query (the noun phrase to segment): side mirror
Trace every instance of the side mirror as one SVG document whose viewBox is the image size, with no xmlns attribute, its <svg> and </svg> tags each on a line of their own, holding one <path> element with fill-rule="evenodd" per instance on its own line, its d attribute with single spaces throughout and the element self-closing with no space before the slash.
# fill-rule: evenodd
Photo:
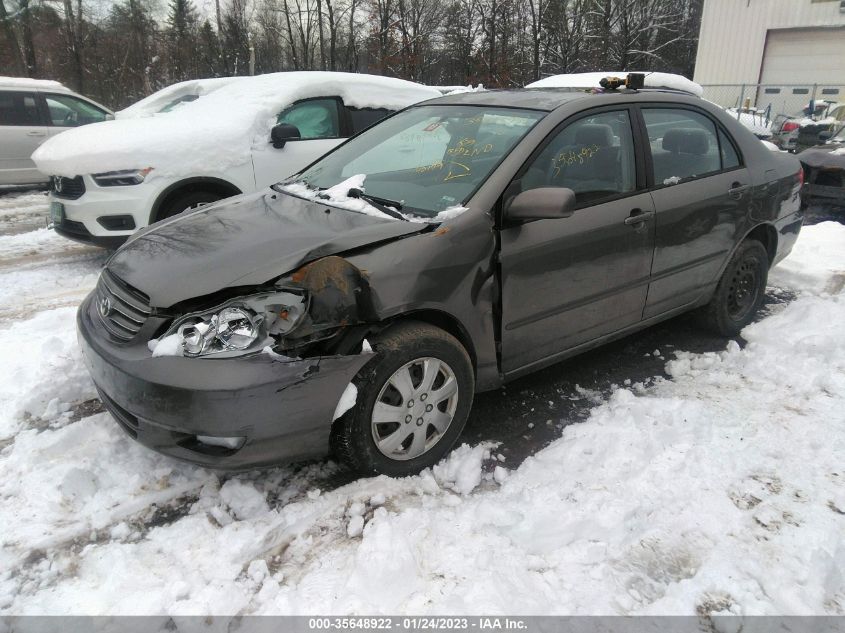
<svg viewBox="0 0 845 633">
<path fill-rule="evenodd" d="M 293 140 L 297 140 L 301 138 L 301 134 L 299 130 L 296 126 L 285 123 L 274 126 L 271 130 L 271 142 L 274 148 L 278 149 L 283 148 L 287 141 Z"/>
<path fill-rule="evenodd" d="M 568 188 L 558 187 L 542 187 L 521 192 L 512 199 L 506 210 L 507 219 L 524 221 L 542 219 L 554 219 L 570 217 L 575 211 L 576 197 L 574 191 Z"/>
<path fill-rule="evenodd" d="M 833 136 L 833 132 L 831 131 L 821 131 L 823 132 L 818 133 L 817 140 L 818 138 L 819 143 L 826 143 Z"/>
</svg>

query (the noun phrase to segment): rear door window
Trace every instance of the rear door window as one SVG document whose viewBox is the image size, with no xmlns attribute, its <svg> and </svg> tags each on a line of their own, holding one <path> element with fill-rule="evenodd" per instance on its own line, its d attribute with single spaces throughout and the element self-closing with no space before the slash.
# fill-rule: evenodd
<svg viewBox="0 0 845 633">
<path fill-rule="evenodd" d="M 38 126 L 42 125 L 37 104 L 37 97 L 35 93 L 4 91 L 0 91 L 0 125 L 5 126 Z"/>
<path fill-rule="evenodd" d="M 711 119 L 703 114 L 691 110 L 676 108 L 643 108 L 642 113 L 646 126 L 652 159 L 655 187 L 666 186 L 718 172 L 722 169 L 723 158 L 720 154 L 720 145 L 715 124 Z M 732 157 L 726 156 L 726 162 L 730 162 Z M 732 158 L 738 161 L 738 156 Z"/>
</svg>

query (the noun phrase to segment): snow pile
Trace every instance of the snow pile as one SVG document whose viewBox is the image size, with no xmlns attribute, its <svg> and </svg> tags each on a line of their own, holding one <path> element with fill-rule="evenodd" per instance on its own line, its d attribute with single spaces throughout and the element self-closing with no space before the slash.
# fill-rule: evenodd
<svg viewBox="0 0 845 633">
<path fill-rule="evenodd" d="M 218 89 L 244 79 L 244 77 L 222 77 L 192 80 L 176 83 L 160 90 L 115 113 L 115 119 L 132 118 L 153 115 L 182 98 L 191 96 L 202 97 Z"/>
<path fill-rule="evenodd" d="M 338 419 L 355 406 L 357 399 L 358 392 L 357 388 L 354 384 L 349 383 L 344 390 L 339 400 L 332 418 L 333 421 Z"/>
<path fill-rule="evenodd" d="M 75 308 L 62 308 L 51 311 L 41 312 L 28 319 L 14 323 L 6 329 L 0 329 L 0 364 L 3 368 L 4 380 L 0 381 L 0 441 L 11 437 L 25 425 L 27 420 L 40 419 L 51 422 L 60 416 L 55 404 L 96 397 L 93 386 L 83 364 L 75 333 Z"/>
<path fill-rule="evenodd" d="M 35 89 L 42 89 L 46 90 L 55 89 L 60 89 L 64 91 L 68 90 L 64 85 L 57 81 L 19 77 L 0 76 L 0 87 Z"/>
<path fill-rule="evenodd" d="M 324 96 L 340 96 L 348 106 L 398 109 L 441 94 L 435 89 L 398 79 L 359 74 L 320 72 L 282 72 L 240 79 L 167 113 L 102 122 L 72 129 L 45 142 L 32 156 L 42 173 L 70 176 L 116 170 L 154 167 L 151 177 L 204 173 L 220 173 L 231 167 L 248 162 L 253 148 L 266 149 L 277 115 L 287 106 L 300 99 Z"/>
<path fill-rule="evenodd" d="M 432 86 L 445 95 L 452 95 L 473 92 L 480 92 L 485 91 L 483 84 L 479 83 L 476 87 L 471 84 L 464 86 L 459 85 L 455 86 Z"/>
<path fill-rule="evenodd" d="M 468 495 L 482 483 L 482 461 L 490 459 L 490 450 L 494 445 L 484 444 L 473 447 L 463 444 L 448 455 L 446 459 L 434 466 L 433 471 L 434 477 L 441 486 L 450 489 L 462 495 Z"/>
<path fill-rule="evenodd" d="M 629 73 L 642 71 L 609 71 L 607 72 L 597 72 L 565 74 L 550 76 L 526 85 L 527 88 L 600 88 L 600 80 L 606 77 L 618 77 L 625 78 Z M 643 72 L 645 76 L 644 84 L 645 88 L 664 88 L 684 91 L 700 97 L 703 93 L 703 88 L 698 84 L 680 75 L 670 73 L 652 72 Z"/>
<path fill-rule="evenodd" d="M 838 294 L 845 285 L 845 226 L 835 222 L 825 222 L 812 226 L 804 227 L 791 255 L 769 272 L 769 284 L 786 288 L 800 289 L 804 292 L 816 294 Z"/>
<path fill-rule="evenodd" d="M 180 337 L 178 333 L 174 333 L 160 339 L 152 339 L 147 343 L 148 349 L 152 352 L 152 357 L 175 356 L 183 356 L 183 349 L 181 345 Z"/>
</svg>

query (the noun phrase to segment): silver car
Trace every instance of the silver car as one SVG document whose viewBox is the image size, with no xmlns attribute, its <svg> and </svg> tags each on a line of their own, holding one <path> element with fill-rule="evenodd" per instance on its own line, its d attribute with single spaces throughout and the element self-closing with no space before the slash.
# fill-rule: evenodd
<svg viewBox="0 0 845 633">
<path fill-rule="evenodd" d="M 46 140 L 70 128 L 114 118 L 111 110 L 70 90 L 58 82 L 25 78 L 0 77 L 0 185 L 17 185 L 43 183 L 49 182 L 48 176 L 39 172 L 31 158 L 32 153 Z"/>
</svg>

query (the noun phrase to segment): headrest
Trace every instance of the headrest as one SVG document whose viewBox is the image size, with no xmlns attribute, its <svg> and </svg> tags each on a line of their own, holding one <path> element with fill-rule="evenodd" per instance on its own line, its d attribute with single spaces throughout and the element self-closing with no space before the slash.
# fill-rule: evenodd
<svg viewBox="0 0 845 633">
<path fill-rule="evenodd" d="M 709 149 L 709 134 L 704 130 L 696 128 L 675 128 L 667 131 L 664 135 L 662 141 L 662 148 L 667 151 L 686 154 L 702 155 L 707 153 Z"/>
<path fill-rule="evenodd" d="M 575 138 L 575 144 L 580 145 L 597 145 L 601 147 L 610 147 L 613 143 L 613 133 L 610 125 L 604 124 L 583 124 L 577 128 Z"/>
</svg>

